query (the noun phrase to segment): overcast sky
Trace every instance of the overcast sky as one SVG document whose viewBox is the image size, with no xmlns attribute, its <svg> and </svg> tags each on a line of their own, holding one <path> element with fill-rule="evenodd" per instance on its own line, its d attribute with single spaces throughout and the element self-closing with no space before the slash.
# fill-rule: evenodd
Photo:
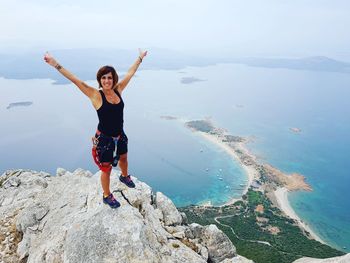
<svg viewBox="0 0 350 263">
<path fill-rule="evenodd" d="M 162 0 L 96 1 L 84 0 L 72 1 L 22 0 L 16 1 L 0 0 L 0 48 L 3 54 L 9 50 L 38 49 L 49 50 L 56 49 L 110 47 L 122 48 L 157 47 L 211 54 L 265 55 L 296 56 L 311 55 L 350 56 L 350 1 L 346 0 L 239 0 Z"/>
</svg>

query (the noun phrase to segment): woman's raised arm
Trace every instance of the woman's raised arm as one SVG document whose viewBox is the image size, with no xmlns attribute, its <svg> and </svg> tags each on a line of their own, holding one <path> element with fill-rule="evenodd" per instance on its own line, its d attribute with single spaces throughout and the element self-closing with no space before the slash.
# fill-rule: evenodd
<svg viewBox="0 0 350 263">
<path fill-rule="evenodd" d="M 46 53 L 44 57 L 45 62 L 47 63 L 58 70 L 61 74 L 73 83 L 88 97 L 92 100 L 94 100 L 94 99 L 98 93 L 99 92 L 95 89 L 89 86 L 74 75 L 62 66 L 47 52 Z"/>
<path fill-rule="evenodd" d="M 129 82 L 130 80 L 136 72 L 143 59 L 147 54 L 147 51 L 142 51 L 140 48 L 139 51 L 139 56 L 134 63 L 129 69 L 127 73 L 123 79 L 118 83 L 116 87 L 120 94 L 123 91 Z"/>
</svg>

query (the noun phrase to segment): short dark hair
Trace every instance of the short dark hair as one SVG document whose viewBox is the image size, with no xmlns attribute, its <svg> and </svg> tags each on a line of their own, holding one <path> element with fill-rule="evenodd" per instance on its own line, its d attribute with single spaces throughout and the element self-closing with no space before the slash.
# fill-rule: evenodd
<svg viewBox="0 0 350 263">
<path fill-rule="evenodd" d="M 116 71 L 112 66 L 108 66 L 108 65 L 100 68 L 97 73 L 97 80 L 99 84 L 99 88 L 102 88 L 101 81 L 102 76 L 108 74 L 108 73 L 112 73 L 113 79 L 113 89 L 118 82 L 118 76 Z"/>
</svg>

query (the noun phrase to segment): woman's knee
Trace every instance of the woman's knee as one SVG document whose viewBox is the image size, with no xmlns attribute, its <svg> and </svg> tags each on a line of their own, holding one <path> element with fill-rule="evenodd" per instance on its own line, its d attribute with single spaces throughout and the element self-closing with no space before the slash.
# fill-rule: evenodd
<svg viewBox="0 0 350 263">
<path fill-rule="evenodd" d="M 101 164 L 101 165 L 100 169 L 102 173 L 100 174 L 104 176 L 109 176 L 111 173 L 112 167 L 110 162 L 104 162 L 102 163 Z"/>
<path fill-rule="evenodd" d="M 127 153 L 120 155 L 119 161 L 122 162 L 126 162 L 127 160 Z"/>
</svg>

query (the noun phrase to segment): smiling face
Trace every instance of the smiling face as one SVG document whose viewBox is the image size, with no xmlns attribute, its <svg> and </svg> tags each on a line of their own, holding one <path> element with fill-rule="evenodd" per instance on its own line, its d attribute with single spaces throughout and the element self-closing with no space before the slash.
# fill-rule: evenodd
<svg viewBox="0 0 350 263">
<path fill-rule="evenodd" d="M 102 66 L 104 67 L 100 68 L 98 72 L 96 77 L 99 84 L 99 87 L 105 89 L 112 89 L 118 82 L 118 76 L 114 68 L 110 66 Z"/>
<path fill-rule="evenodd" d="M 113 76 L 111 72 L 110 72 L 106 74 L 101 77 L 100 81 L 103 89 L 112 89 L 113 87 Z"/>
</svg>

